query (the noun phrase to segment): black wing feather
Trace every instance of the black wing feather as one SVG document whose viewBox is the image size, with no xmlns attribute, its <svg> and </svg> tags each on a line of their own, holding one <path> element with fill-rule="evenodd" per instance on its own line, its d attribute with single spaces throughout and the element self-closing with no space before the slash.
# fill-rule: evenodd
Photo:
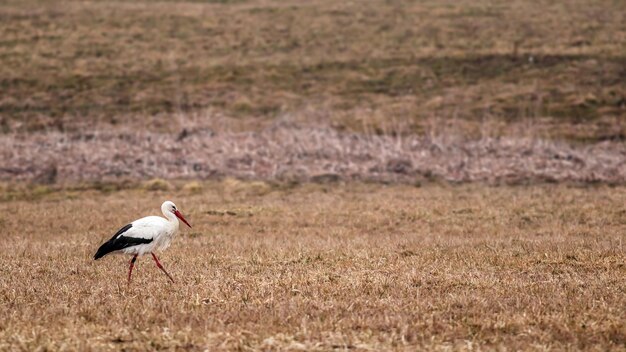
<svg viewBox="0 0 626 352">
<path fill-rule="evenodd" d="M 153 241 L 153 239 L 138 238 L 132 237 L 123 236 L 123 234 L 132 227 L 132 224 L 128 224 L 123 227 L 119 230 L 116 233 L 110 240 L 101 245 L 94 256 L 94 260 L 97 260 L 105 255 L 114 251 L 119 250 L 136 245 L 149 243 Z"/>
<path fill-rule="evenodd" d="M 118 236 L 122 234 L 128 230 L 132 227 L 132 224 L 128 224 L 124 226 L 117 231 L 110 240 L 110 241 L 115 239 Z"/>
</svg>

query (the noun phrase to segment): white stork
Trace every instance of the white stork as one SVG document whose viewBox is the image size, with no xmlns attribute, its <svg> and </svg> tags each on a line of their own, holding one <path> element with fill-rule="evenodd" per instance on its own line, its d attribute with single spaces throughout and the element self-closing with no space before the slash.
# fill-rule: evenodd
<svg viewBox="0 0 626 352">
<path fill-rule="evenodd" d="M 191 227 L 172 201 L 165 201 L 161 207 L 162 212 L 166 219 L 158 216 L 150 216 L 139 219 L 132 222 L 119 229 L 111 239 L 100 246 L 93 259 L 96 260 L 110 253 L 115 253 L 132 254 L 133 256 L 130 262 L 128 277 L 128 282 L 130 285 L 132 271 L 136 260 L 139 255 L 151 254 L 158 268 L 162 270 L 173 283 L 174 281 L 170 275 L 163 267 L 154 253 L 157 250 L 163 250 L 169 247 L 171 241 L 178 231 L 179 227 L 178 218 L 191 228 Z"/>
</svg>

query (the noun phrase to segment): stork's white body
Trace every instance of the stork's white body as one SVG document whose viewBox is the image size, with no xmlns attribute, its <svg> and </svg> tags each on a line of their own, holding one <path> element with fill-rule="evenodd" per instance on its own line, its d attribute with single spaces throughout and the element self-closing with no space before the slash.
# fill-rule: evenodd
<svg viewBox="0 0 626 352">
<path fill-rule="evenodd" d="M 140 244 L 122 249 L 118 252 L 125 254 L 134 254 L 143 255 L 152 252 L 166 250 L 170 245 L 172 240 L 178 232 L 179 228 L 179 220 L 174 215 L 170 220 L 157 216 L 148 216 L 131 222 L 132 227 L 125 232 L 119 235 L 128 237 L 148 239 L 152 239 L 152 242 L 145 244 Z"/>
</svg>

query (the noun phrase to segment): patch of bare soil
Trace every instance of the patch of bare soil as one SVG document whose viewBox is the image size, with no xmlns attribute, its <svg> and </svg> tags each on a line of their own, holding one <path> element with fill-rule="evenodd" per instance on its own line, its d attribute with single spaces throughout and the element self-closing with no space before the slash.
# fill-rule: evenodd
<svg viewBox="0 0 626 352">
<path fill-rule="evenodd" d="M 195 178 L 204 179 L 228 176 L 246 179 L 328 182 L 342 180 L 360 180 L 384 182 L 417 182 L 427 179 L 440 179 L 453 182 L 485 182 L 491 184 L 541 182 L 607 183 L 620 184 L 626 183 L 626 147 L 620 142 L 608 141 L 580 146 L 538 139 L 509 137 L 470 139 L 449 135 L 428 135 L 394 136 L 341 132 L 328 128 L 314 128 L 282 123 L 254 132 L 216 132 L 210 129 L 184 130 L 177 134 L 145 132 L 46 133 L 38 134 L 9 134 L 0 136 L 0 180 L 48 183 L 83 181 L 114 181 L 122 179 L 175 178 Z"/>
</svg>

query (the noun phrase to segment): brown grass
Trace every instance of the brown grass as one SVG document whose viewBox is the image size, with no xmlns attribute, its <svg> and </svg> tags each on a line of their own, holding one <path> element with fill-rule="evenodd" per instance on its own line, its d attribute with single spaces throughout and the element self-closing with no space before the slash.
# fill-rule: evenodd
<svg viewBox="0 0 626 352">
<path fill-rule="evenodd" d="M 74 130 L 99 124 L 103 126 L 121 125 L 172 131 L 178 127 L 172 120 L 172 113 L 210 112 L 237 119 L 247 130 L 285 116 L 342 129 L 380 133 L 396 127 L 407 133 L 424 131 L 432 119 L 463 120 L 465 133 L 475 136 L 486 118 L 500 122 L 502 135 L 510 134 L 508 124 L 531 121 L 540 137 L 586 140 L 623 139 L 626 95 L 624 88 L 626 31 L 623 25 L 625 12 L 619 1 L 604 0 L 544 1 L 371 1 L 339 2 L 326 0 L 302 1 L 257 0 L 192 2 L 186 1 L 3 1 L 0 8 L 0 131 Z"/>
<path fill-rule="evenodd" d="M 472 185 L 453 187 L 416 187 L 355 184 L 330 186 L 304 185 L 289 189 L 230 181 L 200 184 L 169 191 L 131 190 L 104 194 L 94 190 L 51 192 L 37 199 L 0 203 L 0 224 L 4 232 L 0 244 L 0 350 L 331 350 L 460 350 L 497 348 L 511 350 L 622 350 L 626 348 L 626 252 L 624 246 L 626 188 L 545 186 L 494 188 Z M 126 288 L 127 257 L 108 257 L 96 263 L 90 259 L 98 245 L 127 220 L 155 213 L 163 199 L 174 199 L 195 227 L 185 230 L 161 259 L 178 282 L 172 286 L 147 258 L 141 258 L 132 285 Z"/>
</svg>

